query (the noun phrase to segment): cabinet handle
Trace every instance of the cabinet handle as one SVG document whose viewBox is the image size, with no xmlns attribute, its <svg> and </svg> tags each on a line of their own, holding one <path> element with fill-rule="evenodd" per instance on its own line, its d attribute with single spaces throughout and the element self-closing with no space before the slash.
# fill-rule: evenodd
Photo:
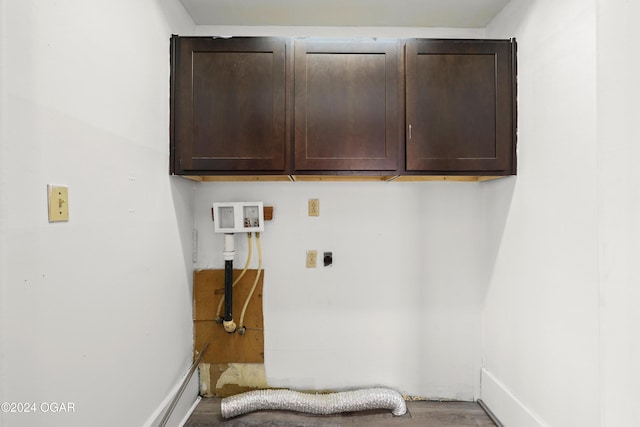
<svg viewBox="0 0 640 427">
<path fill-rule="evenodd" d="M 412 139 L 412 125 L 409 125 L 409 139 Z"/>
</svg>

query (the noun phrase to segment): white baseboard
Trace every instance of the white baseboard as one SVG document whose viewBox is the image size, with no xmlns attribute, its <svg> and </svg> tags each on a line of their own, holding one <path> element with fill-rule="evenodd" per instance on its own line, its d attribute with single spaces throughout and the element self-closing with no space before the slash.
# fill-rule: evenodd
<svg viewBox="0 0 640 427">
<path fill-rule="evenodd" d="M 186 423 L 191 415 L 194 411 L 202 399 L 199 395 L 196 400 L 192 405 L 179 424 L 178 423 L 179 427 L 183 427 Z"/>
<path fill-rule="evenodd" d="M 487 369 L 483 368 L 481 380 L 481 398 L 484 403 L 505 427 L 550 427 L 541 418 L 530 409 Z"/>
<path fill-rule="evenodd" d="M 199 401 L 198 393 L 199 389 L 198 382 L 199 382 L 198 375 L 193 375 L 188 385 L 175 408 L 167 424 L 168 427 L 175 427 L 184 425 L 195 408 L 196 405 Z M 161 421 L 164 415 L 180 388 L 186 376 L 186 375 L 180 379 L 163 400 L 157 408 L 142 427 L 157 427 Z"/>
</svg>

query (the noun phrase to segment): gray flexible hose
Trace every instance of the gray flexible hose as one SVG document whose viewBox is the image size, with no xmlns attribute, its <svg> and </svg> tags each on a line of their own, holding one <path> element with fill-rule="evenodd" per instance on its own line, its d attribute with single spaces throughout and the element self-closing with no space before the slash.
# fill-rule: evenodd
<svg viewBox="0 0 640 427">
<path fill-rule="evenodd" d="M 374 409 L 391 409 L 394 416 L 403 416 L 407 412 L 406 404 L 401 394 L 394 390 L 383 388 L 366 389 L 326 394 L 313 394 L 303 393 L 287 390 L 261 390 L 248 392 L 222 399 L 221 404 L 221 413 L 223 418 L 230 418 L 258 410 L 285 410 L 320 415 L 325 415 Z"/>
</svg>

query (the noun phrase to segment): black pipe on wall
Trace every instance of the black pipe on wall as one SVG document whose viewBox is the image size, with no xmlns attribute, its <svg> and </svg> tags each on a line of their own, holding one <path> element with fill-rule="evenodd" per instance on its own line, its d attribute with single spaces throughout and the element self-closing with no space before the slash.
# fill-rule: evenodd
<svg viewBox="0 0 640 427">
<path fill-rule="evenodd" d="M 224 321 L 232 321 L 232 305 L 233 297 L 232 299 L 233 285 L 233 260 L 226 260 L 225 263 L 224 293 L 224 299 L 225 297 L 224 306 L 225 306 L 224 313 Z"/>
</svg>

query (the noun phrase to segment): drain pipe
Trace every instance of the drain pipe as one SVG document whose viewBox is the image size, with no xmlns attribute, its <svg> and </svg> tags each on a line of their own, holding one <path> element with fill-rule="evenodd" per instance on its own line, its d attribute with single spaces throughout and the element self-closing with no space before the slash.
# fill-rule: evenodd
<svg viewBox="0 0 640 427">
<path fill-rule="evenodd" d="M 395 416 L 403 416 L 407 411 L 406 404 L 401 394 L 394 390 L 383 388 L 372 388 L 359 390 L 325 394 L 314 394 L 302 393 L 289 390 L 260 390 L 248 392 L 222 399 L 221 404 L 221 414 L 223 418 L 231 418 L 251 412 L 262 410 L 283 410 L 300 412 L 318 415 L 325 415 L 374 409 L 390 409 Z"/>
<path fill-rule="evenodd" d="M 223 323 L 225 331 L 229 333 L 234 333 L 237 328 L 236 324 L 233 320 L 232 314 L 233 294 L 233 259 L 235 254 L 234 235 L 233 233 L 224 233 L 224 249 L 225 271 L 224 296 L 225 300 L 224 304 L 225 308 Z"/>
</svg>

